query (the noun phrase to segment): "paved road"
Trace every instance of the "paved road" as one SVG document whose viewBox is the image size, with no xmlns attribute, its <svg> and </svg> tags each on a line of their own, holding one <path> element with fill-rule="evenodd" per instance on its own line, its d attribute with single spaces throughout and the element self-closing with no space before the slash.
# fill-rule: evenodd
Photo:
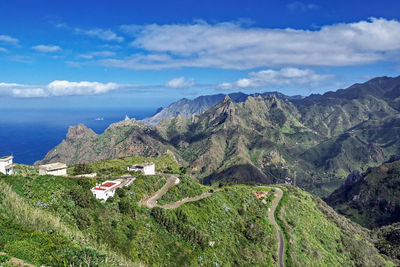
<svg viewBox="0 0 400 267">
<path fill-rule="evenodd" d="M 279 261 L 278 263 L 279 267 L 284 267 L 284 245 L 285 247 L 283 235 L 280 228 L 275 219 L 275 211 L 277 206 L 283 195 L 283 193 L 281 189 L 276 187 L 269 187 L 275 189 L 276 193 L 276 197 L 272 205 L 269 210 L 268 215 L 269 220 L 271 221 L 275 228 L 277 232 L 278 244 L 278 255 Z"/>
</svg>

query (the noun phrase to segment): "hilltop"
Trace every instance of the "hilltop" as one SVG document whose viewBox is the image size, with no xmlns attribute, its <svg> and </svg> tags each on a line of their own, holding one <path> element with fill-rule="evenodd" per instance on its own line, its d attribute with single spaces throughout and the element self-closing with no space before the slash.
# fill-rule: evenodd
<svg viewBox="0 0 400 267">
<path fill-rule="evenodd" d="M 116 195 L 105 203 L 94 199 L 89 190 L 95 184 L 116 175 L 122 179 L 123 169 L 134 161 L 155 161 L 156 158 L 133 158 L 113 159 L 89 163 L 91 169 L 101 173 L 99 178 L 75 178 L 31 175 L 0 176 L 0 214 L 2 223 L 0 229 L 0 250 L 29 263 L 48 265 L 77 264 L 90 260 L 92 266 L 113 266 L 119 264 L 124 266 L 149 265 L 175 266 L 190 265 L 242 265 L 249 264 L 271 266 L 278 264 L 276 231 L 267 215 L 273 201 L 275 189 L 248 185 L 236 185 L 218 188 L 203 186 L 184 173 L 184 169 L 169 156 L 158 159 L 157 171 L 170 171 L 182 181 L 167 191 L 157 202 L 161 205 L 173 203 L 186 197 L 192 197 L 214 190 L 208 197 L 171 209 L 155 208 L 151 209 L 140 205 L 141 200 L 146 199 L 166 183 L 165 175 L 147 176 L 137 175 L 133 184 L 118 191 Z M 321 265 L 334 266 L 391 266 L 391 262 L 380 254 L 374 246 L 375 239 L 367 230 L 337 214 L 317 197 L 293 186 L 280 186 L 283 196 L 279 203 L 275 216 L 284 234 L 285 242 L 285 261 L 287 266 Z M 264 200 L 254 197 L 253 190 L 264 190 L 268 194 Z"/>
</svg>

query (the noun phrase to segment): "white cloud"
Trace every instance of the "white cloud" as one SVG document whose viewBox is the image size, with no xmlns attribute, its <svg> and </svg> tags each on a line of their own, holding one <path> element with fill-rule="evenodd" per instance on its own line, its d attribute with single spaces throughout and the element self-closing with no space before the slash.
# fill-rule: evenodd
<svg viewBox="0 0 400 267">
<path fill-rule="evenodd" d="M 15 83 L 0 83 L 0 95 L 25 98 L 40 97 L 62 96 L 81 95 L 92 95 L 103 94 L 121 88 L 125 86 L 114 83 L 109 83 L 91 82 L 85 81 L 77 82 L 63 81 L 57 80 L 52 82 L 47 85 L 40 86 L 19 84 Z"/>
<path fill-rule="evenodd" d="M 118 36 L 117 34 L 112 31 L 108 29 L 106 30 L 98 28 L 87 30 L 79 28 L 75 28 L 75 32 L 81 34 L 88 35 L 86 36 L 94 37 L 98 38 L 104 41 L 113 41 L 120 42 L 124 41 L 124 38 L 122 36 Z"/>
<path fill-rule="evenodd" d="M 23 89 L 12 89 L 12 96 L 16 97 L 25 98 L 42 97 L 46 97 L 48 96 L 48 92 L 47 92 L 42 88 L 25 88 Z"/>
<path fill-rule="evenodd" d="M 8 50 L 2 47 L 0 47 L 0 52 L 5 53 L 9 52 L 8 51 Z"/>
<path fill-rule="evenodd" d="M 298 11 L 304 12 L 308 10 L 314 10 L 318 9 L 318 6 L 314 4 L 309 3 L 307 4 L 302 2 L 296 1 L 295 1 L 286 5 L 286 6 L 289 10 L 293 12 Z"/>
<path fill-rule="evenodd" d="M 218 85 L 217 88 L 222 90 L 226 90 L 230 89 L 234 90 L 250 88 L 259 88 L 267 86 L 274 86 L 297 87 L 315 87 L 319 86 L 323 82 L 333 77 L 331 75 L 319 74 L 315 73 L 314 71 L 309 69 L 287 68 L 283 68 L 279 70 L 268 69 L 249 73 L 247 78 L 243 78 L 231 83 L 225 82 Z"/>
<path fill-rule="evenodd" d="M 6 35 L 0 35 L 0 42 L 12 44 L 14 44 L 14 45 L 19 43 L 19 40 L 10 36 Z"/>
<path fill-rule="evenodd" d="M 78 55 L 78 58 L 89 59 L 93 59 L 95 57 L 111 57 L 116 55 L 117 54 L 113 51 L 99 51 L 95 52 L 91 52 L 83 54 Z"/>
<path fill-rule="evenodd" d="M 77 82 L 61 81 L 57 80 L 52 82 L 47 86 L 49 92 L 52 96 L 75 95 L 82 95 L 101 94 L 106 93 L 110 91 L 118 89 L 120 85 L 113 83 L 105 83 L 107 84 L 96 82 L 86 82 L 88 81 Z"/>
<path fill-rule="evenodd" d="M 165 86 L 171 88 L 181 89 L 188 88 L 192 87 L 195 83 L 193 78 L 186 79 L 186 78 L 182 76 L 183 77 L 175 78 L 166 83 Z"/>
<path fill-rule="evenodd" d="M 40 52 L 45 53 L 50 53 L 59 51 L 62 49 L 58 46 L 54 45 L 36 45 L 38 46 L 33 46 L 32 49 L 33 49 Z"/>
<path fill-rule="evenodd" d="M 241 70 L 262 67 L 305 66 L 346 66 L 367 64 L 387 60 L 392 60 L 394 54 L 400 53 L 400 22 L 396 20 L 389 20 L 382 18 L 372 18 L 368 20 L 351 23 L 343 23 L 324 26 L 317 30 L 312 30 L 268 28 L 249 28 L 236 23 L 225 23 L 211 24 L 201 21 L 190 24 L 178 24 L 160 25 L 154 24 L 142 26 L 132 25 L 124 25 L 121 29 L 135 38 L 130 45 L 143 51 L 138 54 L 134 54 L 128 57 L 103 60 L 98 61 L 97 64 L 108 66 L 135 69 L 159 69 L 189 67 L 206 67 Z"/>
</svg>

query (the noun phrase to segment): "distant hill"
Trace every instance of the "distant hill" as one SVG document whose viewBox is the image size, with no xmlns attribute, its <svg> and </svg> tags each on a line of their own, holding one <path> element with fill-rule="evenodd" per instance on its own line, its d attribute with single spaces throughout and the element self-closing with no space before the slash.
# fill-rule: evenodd
<svg viewBox="0 0 400 267">
<path fill-rule="evenodd" d="M 392 162 L 388 162 L 378 167 L 370 168 L 364 173 L 353 172 L 348 177 L 344 185 L 333 192 L 326 200 L 335 210 L 365 227 L 373 228 L 400 222 L 400 156 Z"/>
</svg>

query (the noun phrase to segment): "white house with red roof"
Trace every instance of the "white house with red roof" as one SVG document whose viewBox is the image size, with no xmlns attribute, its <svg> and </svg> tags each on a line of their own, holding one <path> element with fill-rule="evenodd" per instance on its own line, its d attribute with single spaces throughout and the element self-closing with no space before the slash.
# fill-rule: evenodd
<svg viewBox="0 0 400 267">
<path fill-rule="evenodd" d="M 98 185 L 90 190 L 97 199 L 101 199 L 105 201 L 110 197 L 113 197 L 117 188 L 121 186 L 121 181 L 117 180 L 113 181 L 106 181 L 99 185 Z"/>
</svg>

